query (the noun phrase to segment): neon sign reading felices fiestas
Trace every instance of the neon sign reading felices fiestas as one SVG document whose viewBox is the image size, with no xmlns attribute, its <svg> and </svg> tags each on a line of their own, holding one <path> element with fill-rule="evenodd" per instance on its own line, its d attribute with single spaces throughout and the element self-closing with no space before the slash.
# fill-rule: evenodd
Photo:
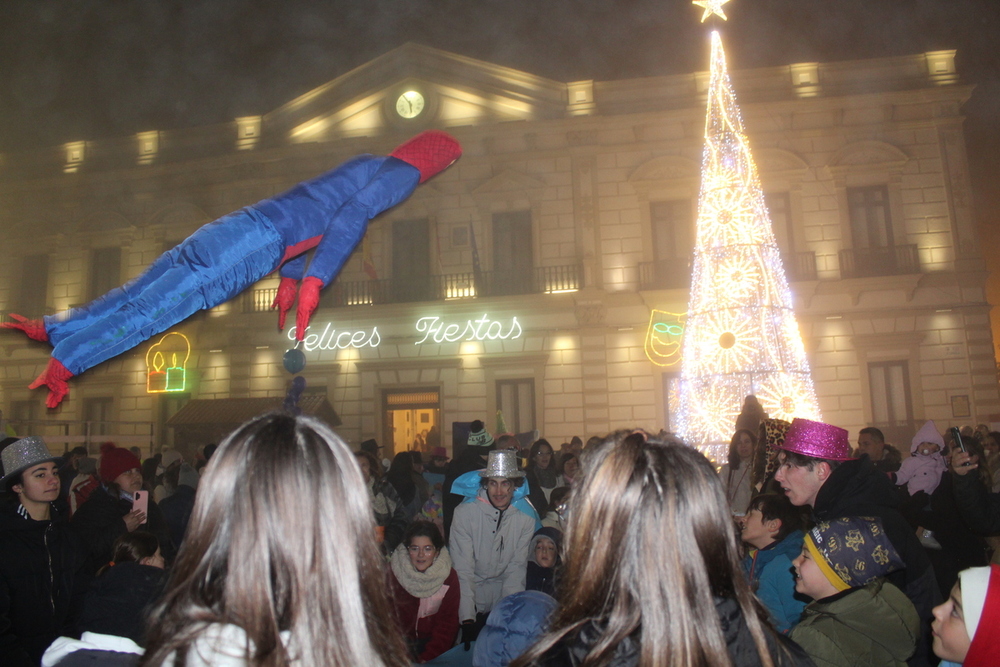
<svg viewBox="0 0 1000 667">
<path fill-rule="evenodd" d="M 463 322 L 449 322 L 437 316 L 422 317 L 415 322 L 415 331 L 423 336 L 413 344 L 517 339 L 523 335 L 523 327 L 515 316 L 508 321 L 492 320 L 486 313 L 476 319 L 469 319 Z M 348 330 L 337 330 L 331 323 L 327 323 L 320 333 L 307 333 L 302 343 L 303 348 L 310 352 L 317 350 L 341 350 L 349 348 L 375 348 L 380 345 L 382 338 L 377 326 L 370 329 Z M 296 328 L 292 327 L 286 335 L 291 342 L 295 340 Z"/>
</svg>

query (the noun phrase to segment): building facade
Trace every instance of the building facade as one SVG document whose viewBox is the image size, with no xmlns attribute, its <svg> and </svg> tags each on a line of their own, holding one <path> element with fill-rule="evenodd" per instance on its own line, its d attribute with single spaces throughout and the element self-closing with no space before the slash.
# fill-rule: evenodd
<svg viewBox="0 0 1000 667">
<path fill-rule="evenodd" d="M 353 444 L 372 436 L 398 450 L 424 442 L 450 444 L 454 423 L 482 419 L 492 428 L 499 409 L 509 431 L 537 430 L 554 443 L 622 427 L 671 428 L 687 298 L 704 128 L 707 72 L 638 80 L 560 82 L 409 43 L 266 114 L 221 125 L 95 141 L 0 157 L 0 220 L 7 260 L 0 268 L 0 311 L 39 316 L 82 304 L 140 273 L 154 258 L 212 219 L 286 189 L 362 152 L 383 154 L 423 128 L 445 128 L 461 141 L 465 154 L 452 168 L 418 188 L 412 198 L 375 219 L 344 272 L 325 290 L 304 346 L 307 392 L 324 395 L 341 420 L 340 433 Z M 958 78 L 951 51 L 858 62 L 808 63 L 732 73 L 791 286 L 823 417 L 852 431 L 879 424 L 895 442 L 906 442 L 925 418 L 943 426 L 1000 420 L 1000 397 L 962 127 L 961 106 L 972 90 Z M 168 421 L 190 399 L 283 397 L 292 377 L 281 364 L 292 330 L 279 332 L 271 305 L 278 279 L 270 276 L 239 297 L 170 329 L 187 337 L 190 354 L 150 353 L 160 336 L 71 380 L 70 394 L 57 411 L 44 410 L 44 392 L 26 389 L 46 364 L 48 348 L 0 331 L 0 406 L 16 428 L 66 434 L 126 436 L 155 445 L 173 441 Z M 181 391 L 160 391 L 171 368 L 185 378 Z"/>
</svg>

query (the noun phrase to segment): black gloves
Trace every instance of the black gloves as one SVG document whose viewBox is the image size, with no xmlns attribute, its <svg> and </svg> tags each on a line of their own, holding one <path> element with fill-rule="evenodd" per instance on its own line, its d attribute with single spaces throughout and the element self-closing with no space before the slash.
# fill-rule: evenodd
<svg viewBox="0 0 1000 667">
<path fill-rule="evenodd" d="M 471 642 L 476 640 L 478 633 L 475 621 L 468 620 L 461 623 L 461 640 L 464 644 L 465 651 L 469 651 L 471 647 Z"/>
</svg>

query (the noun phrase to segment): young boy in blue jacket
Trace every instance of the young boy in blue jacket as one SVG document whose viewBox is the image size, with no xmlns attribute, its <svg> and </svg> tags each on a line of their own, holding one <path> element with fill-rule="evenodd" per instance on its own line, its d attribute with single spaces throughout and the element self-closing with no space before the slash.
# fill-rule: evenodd
<svg viewBox="0 0 1000 667">
<path fill-rule="evenodd" d="M 803 516 L 800 508 L 795 507 L 784 494 L 761 494 L 751 500 L 742 524 L 742 540 L 752 548 L 743 562 L 751 587 L 770 613 L 772 621 L 779 632 L 786 633 L 799 621 L 808 598 L 796 592 L 791 561 L 800 554 L 803 542 Z"/>
</svg>

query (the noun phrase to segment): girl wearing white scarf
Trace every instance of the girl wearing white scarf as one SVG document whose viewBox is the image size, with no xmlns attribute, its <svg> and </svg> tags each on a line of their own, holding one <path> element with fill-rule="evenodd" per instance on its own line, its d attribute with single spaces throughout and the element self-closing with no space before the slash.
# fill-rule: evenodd
<svg viewBox="0 0 1000 667">
<path fill-rule="evenodd" d="M 440 532 L 434 524 L 426 521 L 414 521 L 408 528 L 401 543 L 392 554 L 391 565 L 390 588 L 397 611 L 397 620 L 414 660 L 421 663 L 433 659 L 452 647 L 458 630 L 459 580 Z"/>
</svg>

